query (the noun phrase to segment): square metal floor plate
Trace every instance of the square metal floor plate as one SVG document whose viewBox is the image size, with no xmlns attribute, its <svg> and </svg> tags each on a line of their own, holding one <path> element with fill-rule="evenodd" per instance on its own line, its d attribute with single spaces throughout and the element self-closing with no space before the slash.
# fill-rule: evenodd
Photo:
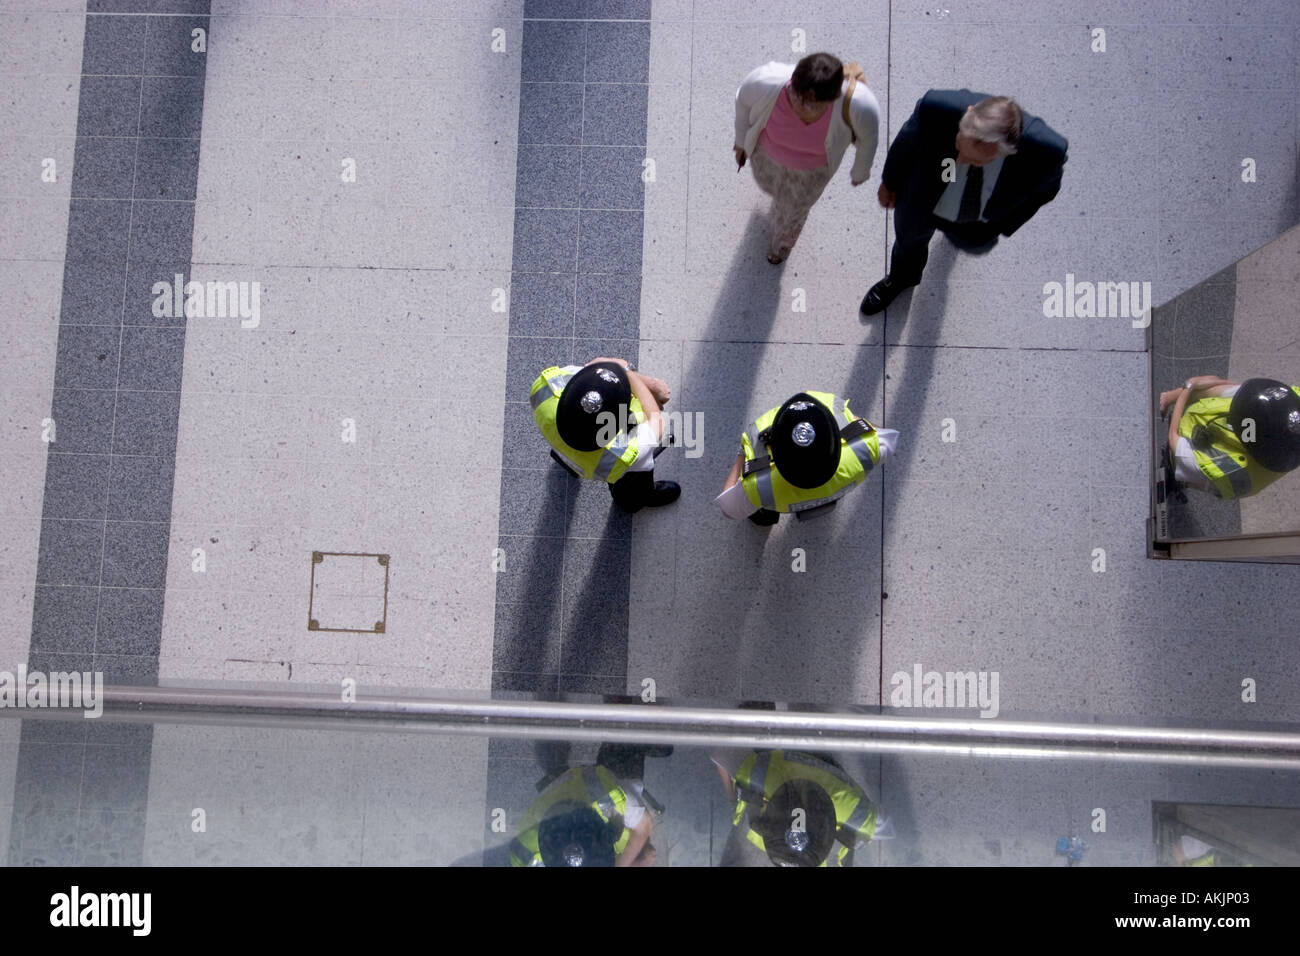
<svg viewBox="0 0 1300 956">
<path fill-rule="evenodd" d="M 389 555 L 368 553 L 339 553 L 313 551 L 308 619 L 308 630 L 361 633 L 385 633 L 386 625 Z"/>
</svg>

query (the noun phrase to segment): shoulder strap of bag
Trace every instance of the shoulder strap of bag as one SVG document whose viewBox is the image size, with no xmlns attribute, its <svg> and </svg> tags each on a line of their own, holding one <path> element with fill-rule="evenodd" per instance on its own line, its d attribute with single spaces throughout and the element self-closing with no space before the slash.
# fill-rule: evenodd
<svg viewBox="0 0 1300 956">
<path fill-rule="evenodd" d="M 852 62 L 844 66 L 844 75 L 848 81 L 848 86 L 843 99 L 842 110 L 842 118 L 850 129 L 852 141 L 856 143 L 856 134 L 850 119 L 850 102 L 856 85 L 859 80 L 865 82 L 865 74 L 857 62 Z"/>
</svg>

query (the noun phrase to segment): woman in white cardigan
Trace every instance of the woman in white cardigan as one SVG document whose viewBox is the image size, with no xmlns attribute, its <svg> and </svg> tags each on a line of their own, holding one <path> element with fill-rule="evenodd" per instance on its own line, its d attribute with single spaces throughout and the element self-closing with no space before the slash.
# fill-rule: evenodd
<svg viewBox="0 0 1300 956">
<path fill-rule="evenodd" d="M 856 142 L 856 155 L 850 178 L 855 187 L 868 179 L 877 144 L 879 105 L 854 66 L 847 84 L 844 65 L 831 54 L 814 53 L 793 65 L 771 62 L 750 72 L 737 92 L 734 153 L 739 168 L 751 159 L 756 183 L 773 198 L 769 263 L 782 263 L 796 243 L 809 212 L 840 165 L 849 143 Z"/>
</svg>

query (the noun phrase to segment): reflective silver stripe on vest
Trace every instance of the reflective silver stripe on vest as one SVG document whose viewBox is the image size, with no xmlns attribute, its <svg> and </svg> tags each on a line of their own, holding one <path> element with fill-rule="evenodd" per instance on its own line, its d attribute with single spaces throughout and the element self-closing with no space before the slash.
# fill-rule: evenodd
<svg viewBox="0 0 1300 956">
<path fill-rule="evenodd" d="M 749 439 L 751 448 L 756 456 L 759 454 L 759 431 L 754 423 L 746 428 L 746 434 Z"/>
<path fill-rule="evenodd" d="M 868 820 L 871 816 L 873 808 L 871 802 L 865 796 L 861 796 L 856 807 L 845 823 L 845 827 L 857 833 L 863 833 Z"/>
<path fill-rule="evenodd" d="M 794 514 L 799 512 L 813 509 L 837 500 L 842 497 L 855 487 L 857 483 L 850 483 L 828 496 L 811 500 L 791 503 L 788 508 L 789 513 Z"/>
<path fill-rule="evenodd" d="M 616 436 L 615 440 L 603 451 L 601 458 L 595 470 L 595 477 L 608 481 L 610 475 L 622 459 L 622 455 L 613 450 L 620 436 Z"/>
<path fill-rule="evenodd" d="M 871 453 L 869 445 L 864 434 L 851 439 L 847 443 L 848 447 L 860 461 L 865 473 L 869 473 L 874 466 L 874 462 Z"/>
<path fill-rule="evenodd" d="M 749 775 L 747 788 L 761 795 L 766 796 L 765 785 L 765 780 L 770 761 L 770 753 L 766 752 L 756 753 L 755 761 Z"/>
<path fill-rule="evenodd" d="M 608 821 L 617 811 L 616 805 L 602 784 L 594 767 L 583 767 L 582 772 L 582 777 L 590 798 L 597 806 L 602 816 Z"/>
<path fill-rule="evenodd" d="M 772 485 L 771 470 L 765 469 L 754 474 L 756 489 L 763 507 L 770 510 L 776 510 L 776 504 Z"/>
<path fill-rule="evenodd" d="M 573 376 L 568 374 L 564 374 L 551 378 L 546 378 L 543 387 L 530 395 L 531 408 L 535 411 L 546 401 L 552 397 L 558 397 Z"/>
<path fill-rule="evenodd" d="M 1215 446 L 1211 446 L 1205 453 L 1229 482 L 1236 497 L 1242 497 L 1250 492 L 1252 485 L 1249 473 L 1229 454 L 1222 451 Z"/>
</svg>

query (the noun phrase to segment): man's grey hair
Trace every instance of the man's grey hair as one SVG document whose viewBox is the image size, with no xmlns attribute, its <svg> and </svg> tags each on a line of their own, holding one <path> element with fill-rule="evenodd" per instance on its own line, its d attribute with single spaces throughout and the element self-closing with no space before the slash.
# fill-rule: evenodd
<svg viewBox="0 0 1300 956">
<path fill-rule="evenodd" d="M 964 114 L 959 124 L 960 133 L 982 142 L 998 144 L 999 157 L 1014 154 L 1023 129 L 1023 115 L 1019 106 L 1009 97 L 999 96 L 983 99 Z"/>
</svg>

